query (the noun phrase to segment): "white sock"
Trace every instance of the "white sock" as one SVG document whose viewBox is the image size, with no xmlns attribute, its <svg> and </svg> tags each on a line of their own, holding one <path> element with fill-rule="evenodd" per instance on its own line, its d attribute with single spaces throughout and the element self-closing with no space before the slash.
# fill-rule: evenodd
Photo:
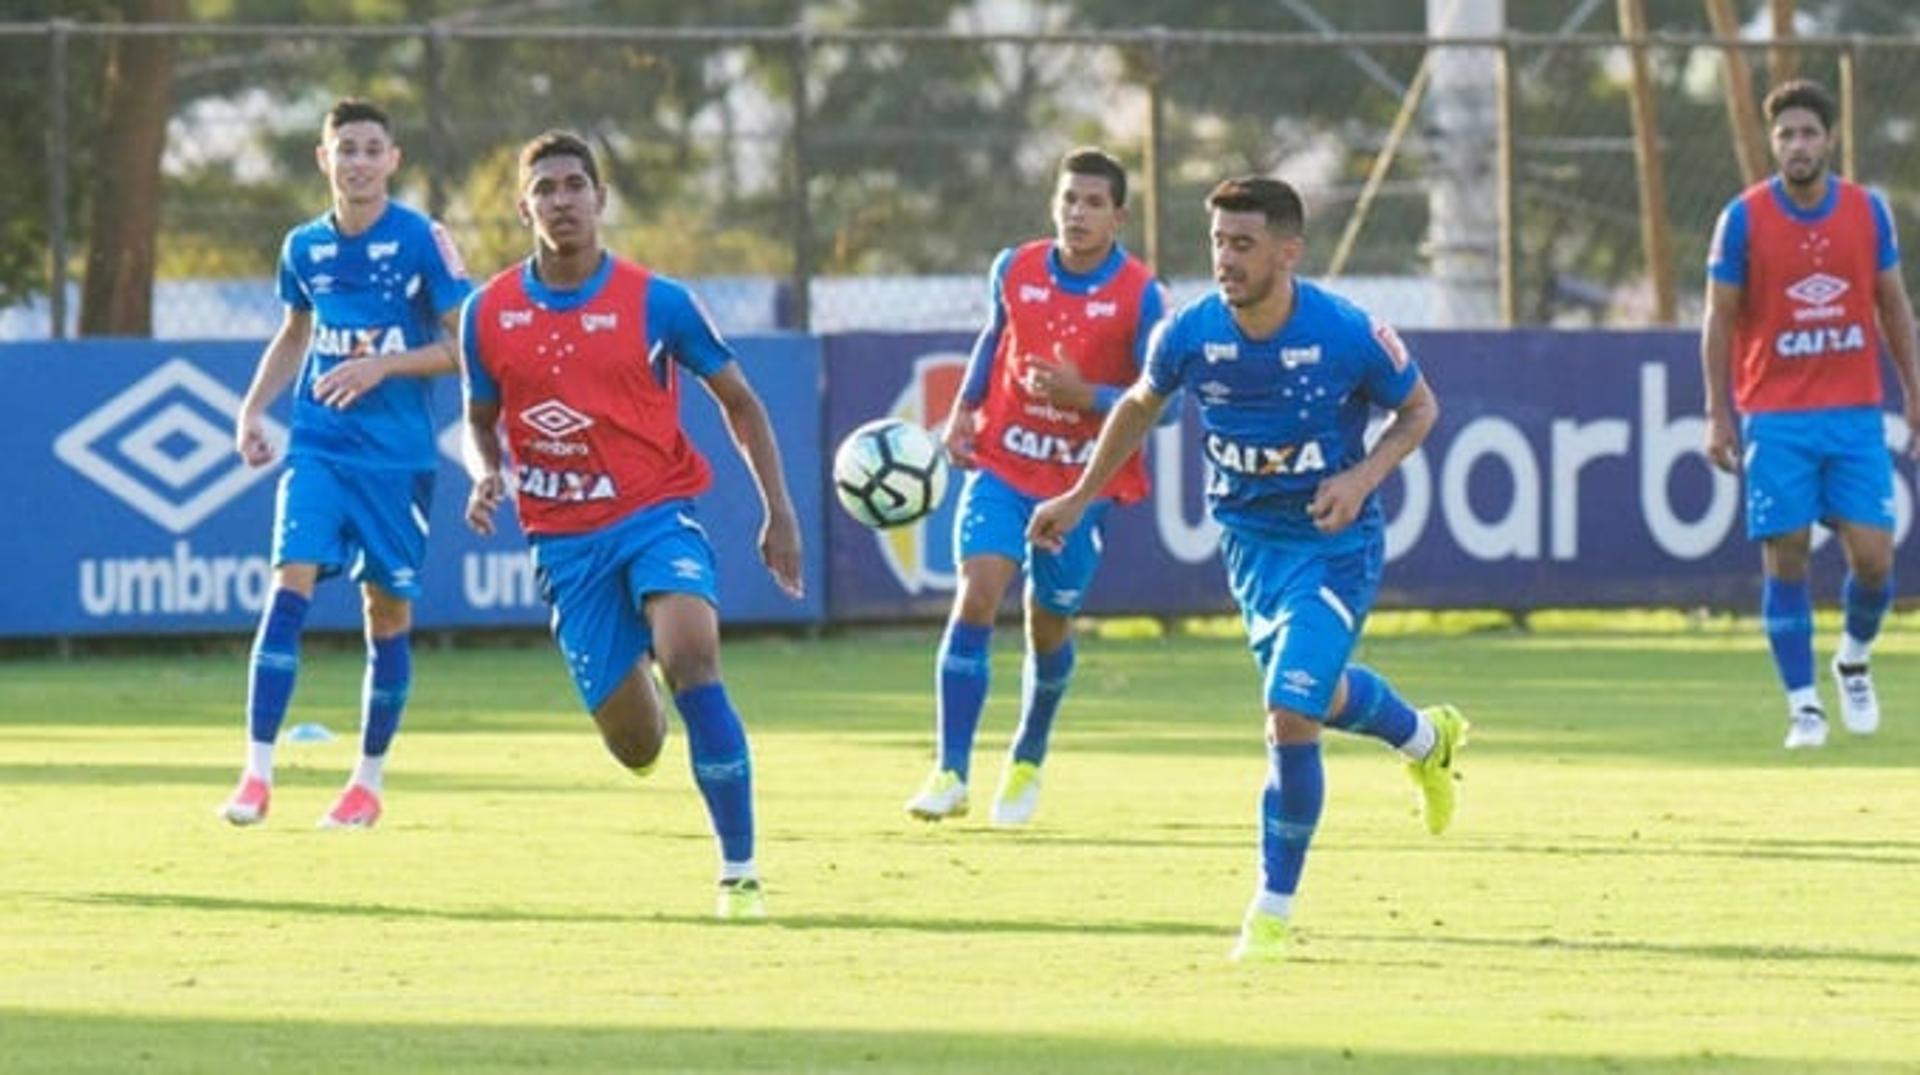
<svg viewBox="0 0 1920 1075">
<path fill-rule="evenodd" d="M 743 862 L 722 862 L 720 878 L 721 882 L 755 879 L 757 875 L 754 861 L 750 859 Z"/>
<path fill-rule="evenodd" d="M 1844 633 L 1835 659 L 1844 664 L 1865 664 L 1869 662 L 1872 643 L 1868 641 L 1860 641 Z"/>
<path fill-rule="evenodd" d="M 1796 715 L 1803 709 L 1807 708 L 1822 709 L 1816 687 L 1809 686 L 1788 692 L 1787 702 L 1790 716 Z"/>
<path fill-rule="evenodd" d="M 261 743 L 249 739 L 246 769 L 247 774 L 271 784 L 273 777 L 273 762 L 275 743 L 271 742 Z"/>
<path fill-rule="evenodd" d="M 1434 724 L 1423 712 L 1417 715 L 1416 730 L 1407 740 L 1395 748 L 1402 755 L 1415 762 L 1424 761 L 1431 753 L 1437 744 L 1437 730 Z"/>
<path fill-rule="evenodd" d="M 376 793 L 382 792 L 385 755 L 377 756 L 361 755 L 350 779 L 350 783 L 361 784 Z"/>
<path fill-rule="evenodd" d="M 1289 919 L 1294 896 L 1290 894 L 1277 893 L 1262 889 L 1253 902 L 1253 910 L 1275 916 L 1284 920 Z"/>
</svg>

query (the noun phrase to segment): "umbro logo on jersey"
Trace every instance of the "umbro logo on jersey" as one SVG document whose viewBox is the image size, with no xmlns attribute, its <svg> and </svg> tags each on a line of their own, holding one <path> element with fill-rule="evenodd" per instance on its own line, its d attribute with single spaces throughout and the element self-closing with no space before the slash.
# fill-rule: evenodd
<svg viewBox="0 0 1920 1075">
<path fill-rule="evenodd" d="M 1786 294 L 1797 302 L 1809 306 L 1825 306 L 1837 299 L 1849 289 L 1848 281 L 1825 273 L 1815 273 L 1802 278 L 1786 288 Z"/>
<path fill-rule="evenodd" d="M 582 330 L 588 333 L 603 331 L 611 331 L 617 328 L 618 320 L 618 315 L 613 313 L 582 313 L 580 320 Z"/>
<path fill-rule="evenodd" d="M 1115 317 L 1118 313 L 1118 303 L 1114 301 L 1089 301 L 1086 305 L 1086 315 L 1089 319 L 1105 317 Z"/>
<path fill-rule="evenodd" d="M 550 398 L 523 410 L 519 416 L 522 421 L 548 437 L 561 438 L 583 431 L 594 424 L 592 419 L 568 406 L 559 400 Z"/>
<path fill-rule="evenodd" d="M 400 246 L 399 241 L 372 242 L 367 247 L 370 260 L 378 261 L 395 256 L 399 252 Z"/>
<path fill-rule="evenodd" d="M 1289 348 L 1283 347 L 1280 351 L 1280 361 L 1284 367 L 1291 370 L 1303 365 L 1315 365 L 1321 361 L 1322 353 L 1320 345 L 1316 344 L 1306 347 Z"/>
<path fill-rule="evenodd" d="M 1023 303 L 1044 303 L 1050 299 L 1051 293 L 1050 288 L 1027 284 L 1022 284 L 1018 291 L 1018 300 Z"/>
<path fill-rule="evenodd" d="M 690 580 L 702 578 L 705 573 L 703 565 L 696 559 L 683 557 L 672 561 L 671 566 L 677 578 Z"/>
<path fill-rule="evenodd" d="M 311 278 L 309 282 L 310 291 L 315 294 L 331 294 L 335 278 L 329 274 L 318 274 Z"/>
<path fill-rule="evenodd" d="M 529 326 L 533 323 L 534 313 L 530 308 L 520 310 L 503 310 L 499 312 L 498 321 L 501 330 L 510 330 Z"/>
<path fill-rule="evenodd" d="M 338 252 L 338 243 L 325 243 L 323 244 L 314 244 L 308 248 L 309 257 L 312 262 L 317 263 L 335 257 Z"/>
<path fill-rule="evenodd" d="M 1239 358 L 1237 343 L 1231 342 L 1220 343 L 1214 342 L 1208 342 L 1203 345 L 1203 355 L 1206 361 L 1210 364 L 1228 361 L 1235 361 Z"/>
<path fill-rule="evenodd" d="M 1199 387 L 1199 391 L 1204 403 L 1212 404 L 1220 404 L 1225 402 L 1231 397 L 1231 388 L 1222 382 L 1214 381 L 1203 382 Z"/>
</svg>

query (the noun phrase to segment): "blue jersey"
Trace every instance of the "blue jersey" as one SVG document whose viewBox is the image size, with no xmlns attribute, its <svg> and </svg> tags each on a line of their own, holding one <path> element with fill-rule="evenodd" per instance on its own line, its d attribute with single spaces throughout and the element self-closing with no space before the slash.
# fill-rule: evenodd
<svg viewBox="0 0 1920 1075">
<path fill-rule="evenodd" d="M 424 346 L 442 335 L 440 318 L 463 301 L 470 288 L 455 250 L 439 225 L 418 212 L 391 201 L 372 227 L 352 237 L 339 234 L 331 211 L 290 230 L 283 244 L 278 271 L 278 296 L 290 309 L 313 312 L 313 328 L 306 357 L 296 383 L 289 457 L 311 456 L 371 469 L 430 469 L 436 466 L 435 432 L 430 411 L 431 378 L 391 377 L 343 411 L 330 408 L 313 397 L 315 381 L 341 363 L 365 357 L 398 353 Z"/>
<path fill-rule="evenodd" d="M 1165 396 L 1185 387 L 1198 402 L 1208 468 L 1207 497 L 1212 514 L 1226 528 L 1264 538 L 1339 548 L 1352 547 L 1379 533 L 1383 517 L 1376 497 L 1369 497 L 1354 525 L 1336 535 L 1320 534 L 1306 510 L 1321 480 L 1358 463 L 1365 455 L 1364 433 L 1372 407 L 1397 408 L 1419 381 L 1419 371 L 1394 331 L 1351 303 L 1307 281 L 1294 282 L 1294 309 L 1279 333 L 1261 341 L 1245 336 L 1217 291 L 1186 304 L 1155 331 L 1145 374 L 1153 391 Z"/>
</svg>

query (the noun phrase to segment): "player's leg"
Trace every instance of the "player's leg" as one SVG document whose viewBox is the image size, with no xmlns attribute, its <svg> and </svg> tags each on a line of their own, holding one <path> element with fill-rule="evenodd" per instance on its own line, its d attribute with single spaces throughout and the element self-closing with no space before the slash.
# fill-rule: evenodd
<svg viewBox="0 0 1920 1075">
<path fill-rule="evenodd" d="M 1071 620 L 1083 603 L 1102 551 L 1102 526 L 1109 502 L 1103 501 L 1093 507 L 1057 553 L 1029 548 L 1029 580 L 1025 595 L 1026 651 L 1023 667 L 1021 715 L 994 803 L 992 818 L 996 825 L 1020 825 L 1030 821 L 1037 807 L 1041 770 L 1046 758 L 1054 719 L 1069 685 L 1075 662 Z"/>
<path fill-rule="evenodd" d="M 1787 702 L 1789 726 L 1784 745 L 1791 750 L 1823 746 L 1828 728 L 1814 682 L 1812 608 L 1807 579 L 1811 526 L 1819 512 L 1819 460 L 1825 450 L 1799 414 L 1759 414 L 1747 420 L 1744 465 L 1748 538 L 1761 542 L 1763 570 L 1761 613 L 1763 626 Z"/>
<path fill-rule="evenodd" d="M 1870 671 L 1871 648 L 1893 599 L 1893 474 L 1884 439 L 1881 414 L 1875 407 L 1837 414 L 1833 453 L 1824 470 L 1822 515 L 1840 538 L 1849 571 L 1841 589 L 1845 617 L 1842 637 L 1830 667 L 1838 690 L 1843 727 L 1856 734 L 1871 734 L 1878 730 L 1880 711 Z"/>
<path fill-rule="evenodd" d="M 1307 853 L 1324 806 L 1325 786 L 1319 723 L 1300 711 L 1278 706 L 1268 708 L 1266 734 L 1270 766 L 1260 797 L 1262 883 L 1248 908 L 1232 957 L 1237 960 L 1262 961 L 1284 959 L 1287 930 Z"/>
<path fill-rule="evenodd" d="M 339 569 L 346 555 L 341 533 L 343 505 L 331 472 L 322 464 L 296 459 L 284 472 L 277 487 L 272 557 L 274 565 L 273 588 L 266 600 L 250 653 L 246 713 L 248 747 L 245 768 L 235 790 L 219 811 L 221 817 L 236 825 L 253 824 L 265 819 L 270 801 L 275 745 L 297 682 L 301 634 L 318 579 Z"/>
<path fill-rule="evenodd" d="M 366 669 L 363 679 L 360 756 L 341 795 L 319 822 L 322 828 L 367 828 L 377 823 L 383 809 L 384 766 L 405 709 L 412 678 L 411 642 L 412 600 L 420 594 L 419 572 L 424 564 L 434 474 L 355 470 L 341 468 L 336 472 L 347 495 L 347 540 L 354 553 L 350 574 L 362 587 Z"/>
<path fill-rule="evenodd" d="M 959 560 L 958 583 L 953 609 L 936 656 L 935 711 L 936 763 L 920 790 L 905 804 L 908 813 L 925 821 L 961 816 L 967 813 L 971 752 L 990 683 L 990 643 L 998 610 L 1024 556 L 1024 500 L 1006 485 L 983 470 L 968 474 L 956 513 L 954 547 Z"/>
</svg>

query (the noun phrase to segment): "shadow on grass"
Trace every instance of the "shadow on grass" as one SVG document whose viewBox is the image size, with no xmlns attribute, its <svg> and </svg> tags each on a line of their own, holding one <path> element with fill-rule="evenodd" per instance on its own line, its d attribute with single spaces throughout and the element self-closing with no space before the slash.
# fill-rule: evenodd
<svg viewBox="0 0 1920 1075">
<path fill-rule="evenodd" d="M 216 913 L 261 913 L 274 915 L 501 923 L 675 925 L 703 927 L 732 932 L 744 927 L 707 916 L 661 913 L 616 914 L 570 909 L 542 910 L 512 907 L 472 908 L 253 899 L 185 894 L 103 892 L 53 898 L 57 903 Z M 843 914 L 782 914 L 769 922 L 745 927 L 787 930 L 892 931 L 936 933 L 1187 936 L 1226 937 L 1220 924 L 1168 921 L 1112 922 L 1051 922 L 1028 919 L 933 918 Z"/>
<path fill-rule="evenodd" d="M 623 1021 L 618 1010 L 597 1012 L 611 1025 L 573 1026 L 522 1023 L 469 1026 L 305 1020 L 282 1015 L 256 1019 L 74 1014 L 0 1007 L 0 1040 L 11 1075 L 243 1070 L 340 1074 L 359 1071 L 456 1072 L 467 1075 L 543 1070 L 571 1072 L 935 1072 L 1006 1071 L 1074 1073 L 1257 1072 L 1281 1074 L 1334 1071 L 1356 1075 L 1456 1075 L 1527 1071 L 1684 1073 L 1735 1071 L 1767 1075 L 1814 1072 L 1865 1073 L 1889 1068 L 1808 1057 L 1779 1060 L 1700 1053 L 1653 1058 L 1510 1052 L 1389 1053 L 1361 1049 L 1260 1047 L 1154 1037 L 963 1033 L 931 1030 L 713 1027 Z M 659 999 L 636 991 L 636 1014 Z"/>
<path fill-rule="evenodd" d="M 1423 934 L 1420 943 L 1465 948 L 1536 952 L 1561 951 L 1577 954 L 1628 954 L 1740 962 L 1771 961 L 1798 963 L 1870 964 L 1895 967 L 1920 966 L 1920 954 L 1908 952 L 1760 944 L 1717 943 L 1705 944 L 1664 943 L 1612 938 L 1572 939 L 1549 936 L 1511 937 Z M 1345 941 L 1405 945 L 1408 938 L 1403 934 L 1345 934 L 1328 931 L 1325 936 Z"/>
<path fill-rule="evenodd" d="M 70 785 L 96 787 L 153 786 L 202 786 L 208 789 L 209 803 L 215 803 L 231 789 L 238 767 L 229 765 L 176 765 L 145 763 L 0 763 L 0 785 Z M 605 793 L 614 782 L 559 782 L 509 778 L 489 779 L 414 771 L 405 775 L 405 787 L 411 792 L 442 792 L 555 795 Z M 284 762 L 276 769 L 275 788 L 337 786 L 352 763 L 344 760 L 334 764 L 312 765 L 302 762 Z"/>
</svg>

